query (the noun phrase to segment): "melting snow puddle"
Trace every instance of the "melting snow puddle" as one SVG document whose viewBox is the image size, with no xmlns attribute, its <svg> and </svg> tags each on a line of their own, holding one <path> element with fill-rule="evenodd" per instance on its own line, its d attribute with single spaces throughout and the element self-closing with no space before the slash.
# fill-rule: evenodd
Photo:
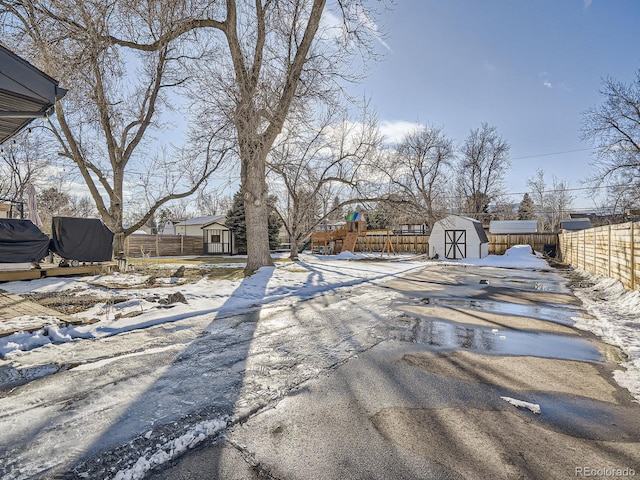
<svg viewBox="0 0 640 480">
<path fill-rule="evenodd" d="M 440 349 L 465 349 L 481 353 L 521 356 L 529 356 L 580 361 L 597 362 L 602 360 L 602 356 L 598 349 L 586 340 L 572 336 L 539 332 L 512 330 L 501 330 L 436 320 L 418 319 L 415 327 L 402 340 L 428 345 Z"/>
<path fill-rule="evenodd" d="M 637 407 L 627 407 L 576 396 L 554 394 L 543 392 L 536 392 L 533 396 L 541 408 L 540 421 L 552 428 L 575 437 L 605 441 L 617 441 L 636 442 L 640 441 L 640 420 Z"/>
<path fill-rule="evenodd" d="M 421 303 L 425 303 L 443 306 L 444 307 L 475 309 L 490 313 L 505 314 L 533 318 L 568 326 L 573 326 L 575 322 L 572 318 L 576 316 L 578 312 L 570 306 L 555 307 L 553 306 L 529 305 L 520 304 L 487 300 L 450 299 L 441 298 L 433 298 L 429 299 L 423 299 Z"/>
</svg>

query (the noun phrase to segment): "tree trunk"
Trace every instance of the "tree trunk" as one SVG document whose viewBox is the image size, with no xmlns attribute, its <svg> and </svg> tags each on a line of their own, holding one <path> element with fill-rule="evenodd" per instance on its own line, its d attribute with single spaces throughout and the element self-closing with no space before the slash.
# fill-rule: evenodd
<svg viewBox="0 0 640 480">
<path fill-rule="evenodd" d="M 114 231 L 113 250 L 113 255 L 115 258 L 124 257 L 124 232 L 121 230 Z"/>
<path fill-rule="evenodd" d="M 296 261 L 294 260 L 298 260 L 299 248 L 300 243 L 297 235 L 293 235 L 291 238 L 290 249 L 290 259 Z"/>
<path fill-rule="evenodd" d="M 263 266 L 272 266 L 273 262 L 270 255 L 268 225 L 268 195 L 265 174 L 265 161 L 257 155 L 253 158 L 242 159 L 242 175 L 243 183 L 242 187 L 244 200 L 247 246 L 247 264 L 244 271 L 245 276 L 249 276 Z"/>
</svg>

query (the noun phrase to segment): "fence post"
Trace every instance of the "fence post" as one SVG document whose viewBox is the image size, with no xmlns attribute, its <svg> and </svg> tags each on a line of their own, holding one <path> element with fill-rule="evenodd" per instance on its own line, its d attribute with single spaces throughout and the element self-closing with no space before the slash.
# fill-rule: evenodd
<svg viewBox="0 0 640 480">
<path fill-rule="evenodd" d="M 582 269 L 586 271 L 586 230 L 581 230 L 582 236 L 582 245 L 583 249 L 582 262 Z"/>
<path fill-rule="evenodd" d="M 610 223 L 608 226 L 608 273 L 607 277 L 611 277 L 611 232 L 612 228 Z"/>
<path fill-rule="evenodd" d="M 631 272 L 630 270 L 631 276 L 631 289 L 634 290 L 635 288 L 635 245 L 634 230 L 635 222 L 631 222 Z"/>
<path fill-rule="evenodd" d="M 593 271 L 594 275 L 597 274 L 597 232 L 595 228 L 592 229 L 593 241 L 593 255 L 592 259 L 593 263 Z"/>
</svg>

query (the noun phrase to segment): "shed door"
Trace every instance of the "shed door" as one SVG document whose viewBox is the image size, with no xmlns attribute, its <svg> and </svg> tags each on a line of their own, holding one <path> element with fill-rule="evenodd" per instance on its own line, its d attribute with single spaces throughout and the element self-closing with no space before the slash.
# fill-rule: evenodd
<svg viewBox="0 0 640 480">
<path fill-rule="evenodd" d="M 448 259 L 462 259 L 466 258 L 466 230 L 445 230 L 445 257 Z"/>
</svg>

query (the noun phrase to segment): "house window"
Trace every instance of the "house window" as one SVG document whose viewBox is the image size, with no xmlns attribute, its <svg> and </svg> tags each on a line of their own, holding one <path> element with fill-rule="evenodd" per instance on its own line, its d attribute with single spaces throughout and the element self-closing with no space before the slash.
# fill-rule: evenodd
<svg viewBox="0 0 640 480">
<path fill-rule="evenodd" d="M 221 241 L 221 235 L 219 234 L 212 234 L 211 237 L 211 242 L 209 243 L 220 243 Z"/>
</svg>

